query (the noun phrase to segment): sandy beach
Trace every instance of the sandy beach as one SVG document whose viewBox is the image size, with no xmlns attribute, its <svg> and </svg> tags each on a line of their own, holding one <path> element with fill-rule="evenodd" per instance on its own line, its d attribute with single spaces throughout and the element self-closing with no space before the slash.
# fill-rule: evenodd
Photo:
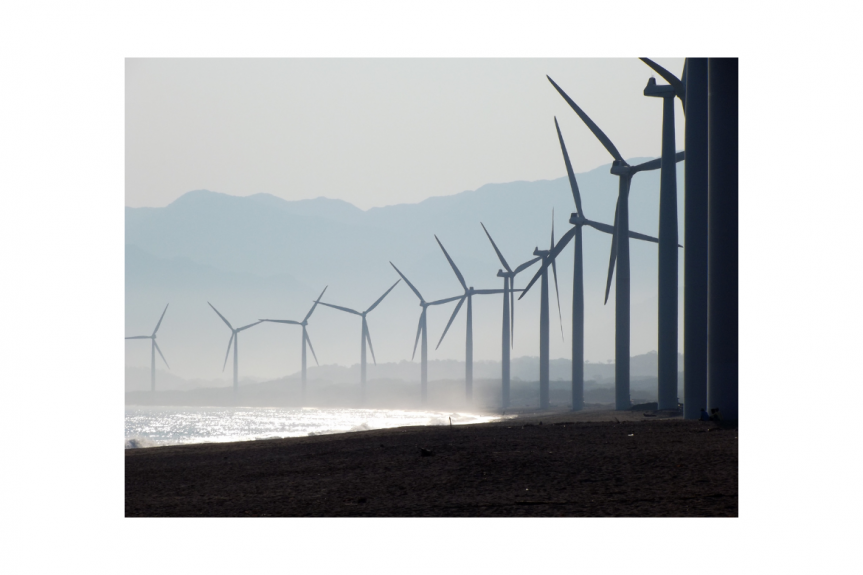
<svg viewBox="0 0 863 575">
<path fill-rule="evenodd" d="M 546 517 L 656 517 L 661 516 L 736 517 L 738 513 L 738 426 L 686 420 L 660 412 L 621 412 L 597 409 L 578 413 L 564 412 L 520 415 L 500 422 L 455 426 L 417 426 L 296 438 L 136 449 L 125 451 L 125 512 L 127 517 L 312 517 L 492 517 L 515 516 Z"/>
</svg>

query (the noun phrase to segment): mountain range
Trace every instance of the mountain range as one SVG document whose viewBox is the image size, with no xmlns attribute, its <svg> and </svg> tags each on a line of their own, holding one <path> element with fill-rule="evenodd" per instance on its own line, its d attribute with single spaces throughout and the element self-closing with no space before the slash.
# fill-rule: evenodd
<svg viewBox="0 0 863 575">
<path fill-rule="evenodd" d="M 512 267 L 531 258 L 534 247 L 548 249 L 554 208 L 555 239 L 565 233 L 574 204 L 566 177 L 553 180 L 489 184 L 476 190 L 429 198 L 424 201 L 362 210 L 345 201 L 322 198 L 290 202 L 265 193 L 240 197 L 204 190 L 188 192 L 166 207 L 125 209 L 126 335 L 150 334 L 165 304 L 171 303 L 157 338 L 173 372 L 184 378 L 220 379 L 230 374 L 230 365 L 222 372 L 230 331 L 207 305 L 208 300 L 237 327 L 266 317 L 301 320 L 324 286 L 329 286 L 323 301 L 363 311 L 399 278 L 388 262 L 396 264 L 428 301 L 460 294 L 462 289 L 435 241 L 435 233 L 470 284 L 477 288 L 501 288 L 496 272 L 501 266 L 479 223 L 483 222 Z M 584 231 L 586 358 L 599 363 L 613 357 L 613 283 L 608 305 L 602 305 L 611 237 L 591 229 Z M 261 324 L 240 335 L 240 375 L 267 378 L 287 376 L 299 370 L 300 329 L 278 324 Z M 399 286 L 368 317 L 376 359 L 385 364 L 410 360 L 420 308 L 408 286 Z M 656 348 L 656 245 L 632 241 L 632 352 L 637 355 Z M 349 366 L 359 362 L 360 319 L 320 305 L 309 322 L 309 333 L 321 364 Z M 500 361 L 501 296 L 481 296 L 474 299 L 474 350 L 476 361 Z M 618 182 L 606 165 L 577 176 L 587 217 L 612 224 Z M 630 228 L 643 233 L 657 235 L 659 171 L 638 174 L 630 192 Z M 568 358 L 571 308 L 572 252 L 568 247 L 557 265 L 563 335 L 552 293 L 552 358 Z M 539 283 L 516 305 L 513 357 L 538 355 Z M 455 304 L 429 311 L 430 360 L 464 360 L 464 309 L 437 352 L 434 348 Z M 149 347 L 133 341 L 126 344 L 126 366 L 149 367 Z M 679 236 L 683 238 L 683 193 L 679 184 Z M 516 287 L 524 287 L 536 266 L 517 277 Z M 682 183 L 685 162 L 678 163 L 678 182 Z"/>
</svg>

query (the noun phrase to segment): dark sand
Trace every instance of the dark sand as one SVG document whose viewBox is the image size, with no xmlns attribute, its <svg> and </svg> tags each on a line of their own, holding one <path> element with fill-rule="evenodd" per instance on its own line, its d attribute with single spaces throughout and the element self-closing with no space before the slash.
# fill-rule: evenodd
<svg viewBox="0 0 863 575">
<path fill-rule="evenodd" d="M 127 517 L 183 516 L 366 517 L 478 517 L 721 516 L 738 516 L 738 431 L 736 426 L 684 420 L 661 413 L 646 418 L 643 413 L 597 410 L 578 413 L 546 413 L 479 425 L 412 427 L 286 439 L 135 449 L 125 451 L 125 508 Z M 423 457 L 420 447 L 434 452 Z"/>
</svg>

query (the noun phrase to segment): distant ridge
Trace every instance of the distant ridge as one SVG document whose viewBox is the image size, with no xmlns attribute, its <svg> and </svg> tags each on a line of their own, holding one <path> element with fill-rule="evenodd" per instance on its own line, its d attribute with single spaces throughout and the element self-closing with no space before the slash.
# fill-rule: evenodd
<svg viewBox="0 0 863 575">
<path fill-rule="evenodd" d="M 481 227 L 482 221 L 512 264 L 530 260 L 534 247 L 547 245 L 552 207 L 559 236 L 567 229 L 573 202 L 566 176 L 557 179 L 486 184 L 474 190 L 407 203 L 363 210 L 345 201 L 322 197 L 291 202 L 264 192 L 241 197 L 203 189 L 190 191 L 164 208 L 125 208 L 125 271 L 126 325 L 133 330 L 151 323 L 150 317 L 170 302 L 172 314 L 158 337 L 176 372 L 212 379 L 220 376 L 226 347 L 206 300 L 245 323 L 265 317 L 301 317 L 325 285 L 331 302 L 355 308 L 375 299 L 398 278 L 388 262 L 396 263 L 429 301 L 454 296 L 460 287 L 434 239 L 436 233 L 471 285 L 479 289 L 502 287 L 496 274 L 500 265 Z M 587 358 L 613 356 L 613 307 L 602 306 L 610 242 L 603 234 L 585 233 L 584 270 Z M 414 315 L 417 301 L 407 288 L 398 287 L 371 319 L 375 352 L 382 364 L 409 358 L 416 332 L 416 321 L 403 322 L 405 314 Z M 633 350 L 655 349 L 656 250 L 654 246 L 632 246 Z M 242 372 L 266 378 L 299 370 L 299 358 L 289 334 L 270 325 L 250 336 Z M 353 364 L 359 359 L 355 325 L 324 311 L 309 332 L 321 363 Z M 592 219 L 612 223 L 618 183 L 606 165 L 577 176 L 586 214 Z M 659 171 L 634 179 L 630 195 L 630 226 L 634 230 L 655 236 L 658 229 Z M 489 301 L 476 303 L 474 324 L 475 360 L 500 358 L 500 302 Z M 514 356 L 537 354 L 538 305 L 531 292 L 516 308 Z M 571 247 L 558 266 L 564 332 L 568 332 L 571 301 Z M 463 359 L 464 346 L 455 339 L 430 352 L 430 360 Z M 443 306 L 429 316 L 429 337 L 437 340 L 452 309 Z M 552 341 L 552 357 L 568 357 L 569 339 Z M 132 366 L 139 360 L 132 350 L 126 350 Z M 516 288 L 523 287 L 530 278 L 518 279 Z M 683 161 L 678 166 L 678 179 L 683 180 Z"/>
</svg>

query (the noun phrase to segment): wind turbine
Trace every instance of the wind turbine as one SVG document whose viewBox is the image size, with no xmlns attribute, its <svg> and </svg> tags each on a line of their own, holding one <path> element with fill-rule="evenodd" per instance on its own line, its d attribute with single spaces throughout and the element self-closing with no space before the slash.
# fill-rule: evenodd
<svg viewBox="0 0 863 575">
<path fill-rule="evenodd" d="M 674 163 L 675 149 L 675 121 L 674 98 L 679 98 L 685 109 L 686 88 L 684 83 L 658 64 L 647 58 L 640 59 L 670 84 L 658 86 L 655 79 L 651 77 L 644 91 L 645 96 L 663 98 L 662 145 L 662 165 L 660 179 L 658 271 L 658 390 L 658 409 L 672 409 L 678 406 L 677 387 L 678 313 L 678 236 L 676 171 Z M 686 77 L 686 63 L 682 77 Z"/>
<path fill-rule="evenodd" d="M 630 277 L 628 197 L 632 178 L 639 172 L 661 168 L 662 160 L 658 158 L 632 167 L 625 161 L 611 141 L 598 127 L 552 79 L 547 76 L 551 83 L 602 144 L 614 159 L 610 172 L 619 177 L 619 189 L 615 217 L 615 226 L 612 240 L 605 299 L 606 304 L 616 262 L 617 266 L 615 307 L 616 324 L 615 335 L 615 402 L 617 410 L 625 410 L 630 408 Z M 684 151 L 675 155 L 676 162 L 684 159 Z"/>
<path fill-rule="evenodd" d="M 459 301 L 454 310 L 436 348 L 439 348 L 449 328 L 465 301 L 467 301 L 466 346 L 466 354 L 465 352 L 466 364 L 466 397 L 469 402 L 472 401 L 473 373 L 473 350 L 472 327 L 472 299 L 473 295 L 481 295 L 501 293 L 505 293 L 505 290 L 491 290 L 487 289 L 479 290 L 474 289 L 472 286 L 468 287 L 461 273 L 435 234 L 435 238 L 464 290 L 464 294 L 458 297 Z"/>
<path fill-rule="evenodd" d="M 156 342 L 156 334 L 160 326 L 169 304 L 167 304 L 152 334 L 148 336 L 144 335 L 140 336 L 125 337 L 126 340 L 135 339 L 151 339 L 151 394 L 155 395 L 155 354 L 157 350 L 167 367 L 170 369 L 169 366 Z"/>
<path fill-rule="evenodd" d="M 362 313 L 352 309 L 323 302 L 318 302 L 322 305 L 360 316 L 362 317 L 361 350 L 361 401 L 365 402 L 366 382 L 366 342 L 367 342 L 376 366 L 376 360 L 374 354 L 366 319 L 367 314 L 371 312 L 401 280 L 398 280 L 379 298 L 367 309 Z"/>
<path fill-rule="evenodd" d="M 225 323 L 231 329 L 232 333 L 226 353 L 225 361 L 223 365 L 223 371 L 224 371 L 231 348 L 232 343 L 234 348 L 233 367 L 233 380 L 234 398 L 236 402 L 238 391 L 238 333 L 261 323 L 261 320 L 235 329 L 226 318 L 209 302 L 207 302 L 210 306 Z"/>
<path fill-rule="evenodd" d="M 510 398 L 510 348 L 513 344 L 514 337 L 510 334 L 514 331 L 514 279 L 517 274 L 539 261 L 541 257 L 536 257 L 518 266 L 515 270 L 511 269 L 482 222 L 481 224 L 505 270 L 498 270 L 497 276 L 504 278 L 503 307 L 502 334 L 502 409 L 509 408 Z"/>
<path fill-rule="evenodd" d="M 573 237 L 575 238 L 573 284 L 572 341 L 572 411 L 583 410 L 584 400 L 584 307 L 583 284 L 583 251 L 582 226 L 589 226 L 601 232 L 613 235 L 615 227 L 587 219 L 584 214 L 577 182 L 559 126 L 555 117 L 555 125 L 565 164 L 575 205 L 576 212 L 571 214 L 570 222 L 573 226 L 560 240 L 547 259 L 553 262 Z M 659 242 L 654 238 L 629 230 L 629 237 L 646 241 Z M 540 270 L 526 287 L 522 297 L 539 278 L 542 270 Z M 543 267 L 547 268 L 548 263 L 543 262 Z"/>
<path fill-rule="evenodd" d="M 548 250 L 540 250 L 536 247 L 533 253 L 541 258 L 542 264 L 537 273 L 541 278 L 540 330 L 540 409 L 545 410 L 549 409 L 549 364 L 550 358 L 549 331 L 548 276 L 547 272 L 548 266 L 552 266 L 561 326 L 561 334 L 563 339 L 562 316 L 560 310 L 559 294 L 555 258 L 550 256 L 555 246 L 554 239 L 554 209 L 552 219 L 551 242 Z"/>
<path fill-rule="evenodd" d="M 310 339 L 307 332 L 307 324 L 309 319 L 328 286 L 326 286 L 314 303 L 302 321 L 265 319 L 261 320 L 263 322 L 268 322 L 299 325 L 302 326 L 302 369 L 301 373 L 302 393 L 302 400 L 305 405 L 306 393 L 307 372 L 306 343 L 309 347 L 318 366 L 319 364 Z"/>
<path fill-rule="evenodd" d="M 421 352 L 421 400 L 424 405 L 427 399 L 427 385 L 428 381 L 427 356 L 427 308 L 430 306 L 443 304 L 460 299 L 461 295 L 431 302 L 426 302 L 418 290 L 394 264 L 390 262 L 392 266 L 420 300 L 419 304 L 422 308 L 419 320 L 418 329 L 412 356 L 412 362 L 415 356 L 417 345 L 421 338 L 422 343 Z"/>
</svg>

